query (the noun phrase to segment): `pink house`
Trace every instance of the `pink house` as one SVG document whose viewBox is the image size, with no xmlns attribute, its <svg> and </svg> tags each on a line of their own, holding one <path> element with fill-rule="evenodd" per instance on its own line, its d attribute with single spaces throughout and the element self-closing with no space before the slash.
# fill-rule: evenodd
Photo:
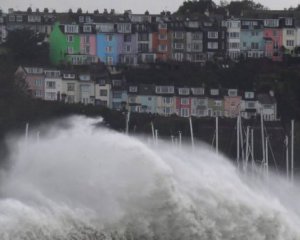
<svg viewBox="0 0 300 240">
<path fill-rule="evenodd" d="M 191 106 L 192 104 L 190 96 L 190 88 L 182 87 L 183 88 L 178 88 L 178 95 L 176 98 L 176 114 L 182 117 L 189 117 L 191 114 Z"/>
<path fill-rule="evenodd" d="M 94 34 L 83 34 L 81 35 L 80 36 L 80 50 L 81 54 L 96 56 L 96 35 Z"/>
<path fill-rule="evenodd" d="M 241 98 L 241 96 L 238 96 L 238 90 L 236 89 L 228 89 L 228 91 L 226 95 L 224 97 L 224 114 L 227 118 L 228 117 L 234 118 L 238 116 L 240 112 Z"/>
<path fill-rule="evenodd" d="M 267 57 L 273 60 L 274 61 L 282 61 L 282 56 L 283 50 L 282 52 L 283 40 L 283 33 L 282 29 L 278 28 L 265 28 L 264 30 L 265 50 L 266 57 Z"/>
<path fill-rule="evenodd" d="M 16 72 L 16 77 L 24 80 L 26 85 L 26 89 L 33 98 L 37 98 L 44 99 L 45 91 L 45 79 L 44 72 L 43 68 L 35 67 L 19 67 Z"/>
</svg>

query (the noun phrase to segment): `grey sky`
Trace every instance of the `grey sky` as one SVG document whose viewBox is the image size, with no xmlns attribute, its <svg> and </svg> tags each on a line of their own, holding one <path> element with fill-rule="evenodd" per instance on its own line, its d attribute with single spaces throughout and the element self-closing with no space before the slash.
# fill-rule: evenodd
<svg viewBox="0 0 300 240">
<path fill-rule="evenodd" d="M 17 10 L 25 10 L 31 5 L 33 9 L 38 8 L 42 10 L 45 6 L 52 10 L 53 8 L 59 11 L 65 11 L 72 7 L 75 11 L 79 6 L 85 11 L 87 10 L 92 11 L 98 8 L 101 13 L 105 7 L 109 10 L 113 8 L 118 12 L 123 12 L 124 10 L 131 9 L 135 13 L 144 13 L 146 9 L 153 13 L 158 13 L 163 10 L 167 10 L 172 12 L 178 9 L 178 8 L 184 0 L 0 0 L 0 6 L 3 10 L 7 11 L 8 8 L 13 8 Z M 296 6 L 299 4 L 299 0 L 262 0 L 256 1 L 272 9 L 280 9 L 287 8 L 291 6 Z M 217 0 L 214 2 L 219 3 L 219 0 Z"/>
</svg>

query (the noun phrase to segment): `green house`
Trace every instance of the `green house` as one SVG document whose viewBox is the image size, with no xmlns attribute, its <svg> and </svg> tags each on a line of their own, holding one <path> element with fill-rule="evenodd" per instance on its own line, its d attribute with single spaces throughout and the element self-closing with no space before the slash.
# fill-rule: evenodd
<svg viewBox="0 0 300 240">
<path fill-rule="evenodd" d="M 50 60 L 52 64 L 57 65 L 64 63 L 71 63 L 71 59 L 69 55 L 80 54 L 80 45 L 79 26 L 74 24 L 64 25 L 62 25 L 58 22 L 56 22 L 52 31 L 49 38 L 50 50 Z"/>
</svg>

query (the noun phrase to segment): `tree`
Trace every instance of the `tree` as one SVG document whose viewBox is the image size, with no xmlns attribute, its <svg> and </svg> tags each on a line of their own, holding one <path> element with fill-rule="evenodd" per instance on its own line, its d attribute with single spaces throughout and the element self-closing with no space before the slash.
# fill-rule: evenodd
<svg viewBox="0 0 300 240">
<path fill-rule="evenodd" d="M 80 8 L 77 9 L 77 14 L 82 14 L 82 9 Z"/>
<path fill-rule="evenodd" d="M 45 13 L 49 13 L 49 9 L 48 8 L 44 8 L 43 12 Z"/>
<path fill-rule="evenodd" d="M 255 3 L 254 1 L 250 0 L 245 0 L 241 1 L 232 1 L 228 4 L 226 8 L 229 10 L 230 15 L 237 16 L 241 16 L 243 11 L 260 10 L 264 10 L 267 8 L 263 6 L 263 5 L 259 3 Z"/>
<path fill-rule="evenodd" d="M 177 11 L 177 14 L 183 15 L 187 14 L 198 13 L 203 14 L 208 10 L 209 12 L 213 12 L 217 9 L 217 5 L 211 0 L 199 0 L 197 1 L 186 1 L 181 5 Z"/>
<path fill-rule="evenodd" d="M 9 31 L 8 34 L 6 43 L 4 45 L 9 51 L 11 55 L 16 63 L 48 63 L 48 46 L 42 42 L 46 36 L 43 34 L 38 34 L 30 30 L 26 29 L 16 29 L 18 30 Z"/>
</svg>

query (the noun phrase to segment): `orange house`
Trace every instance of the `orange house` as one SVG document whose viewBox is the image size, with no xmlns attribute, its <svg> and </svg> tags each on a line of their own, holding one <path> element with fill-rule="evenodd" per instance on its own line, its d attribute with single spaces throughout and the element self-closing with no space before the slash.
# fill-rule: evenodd
<svg viewBox="0 0 300 240">
<path fill-rule="evenodd" d="M 156 32 L 153 32 L 152 36 L 153 52 L 157 53 L 156 54 L 156 59 L 159 61 L 167 61 L 168 59 L 170 48 L 170 39 L 168 35 L 168 31 L 167 24 L 165 23 L 159 23 L 158 26 L 158 28 Z"/>
</svg>

